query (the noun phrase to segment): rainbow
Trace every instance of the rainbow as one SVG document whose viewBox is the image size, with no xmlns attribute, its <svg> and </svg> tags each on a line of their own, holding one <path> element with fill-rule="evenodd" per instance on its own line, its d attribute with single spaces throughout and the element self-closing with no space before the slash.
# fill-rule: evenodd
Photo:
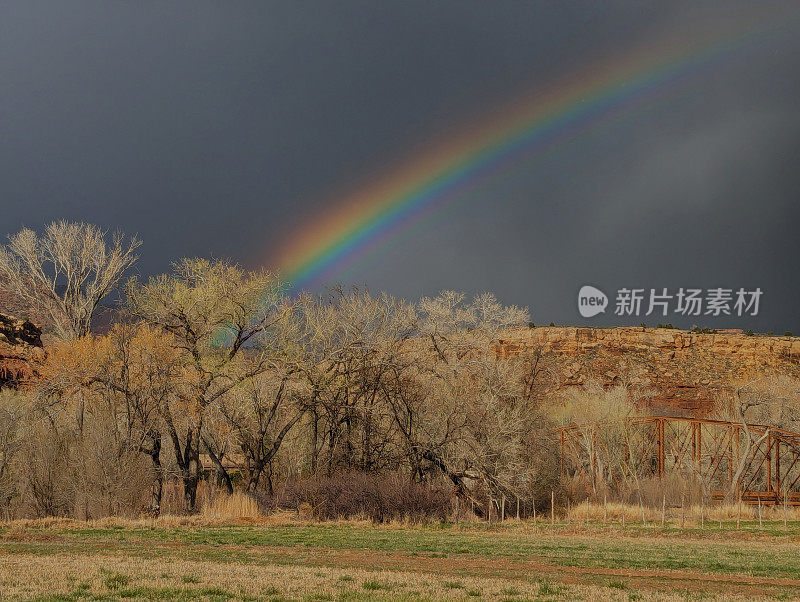
<svg viewBox="0 0 800 602">
<path fill-rule="evenodd" d="M 401 164 L 398 168 L 334 203 L 331 210 L 292 234 L 276 254 L 280 275 L 297 291 L 328 281 L 358 260 L 369 255 L 412 224 L 456 201 L 463 193 L 522 158 L 537 152 L 544 152 L 560 142 L 571 139 L 594 128 L 656 103 L 685 82 L 699 80 L 696 75 L 732 56 L 749 42 L 775 31 L 774 22 L 786 23 L 786 19 L 773 19 L 754 28 L 752 16 L 740 15 L 737 23 L 718 24 L 714 32 L 703 31 L 701 35 L 680 35 L 625 52 L 573 74 L 542 90 L 536 90 L 481 122 L 464 128 L 459 134 Z"/>
</svg>

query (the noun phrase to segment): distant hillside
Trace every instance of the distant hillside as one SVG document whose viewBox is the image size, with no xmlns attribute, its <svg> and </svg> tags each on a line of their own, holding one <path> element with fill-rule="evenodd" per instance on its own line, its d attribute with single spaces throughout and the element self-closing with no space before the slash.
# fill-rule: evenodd
<svg viewBox="0 0 800 602">
<path fill-rule="evenodd" d="M 501 356 L 527 355 L 540 357 L 538 386 L 542 392 L 557 393 L 595 378 L 605 385 L 628 382 L 634 385 L 649 386 L 657 393 L 650 403 L 654 411 L 672 414 L 703 415 L 709 411 L 713 399 L 721 390 L 729 389 L 765 375 L 776 374 L 800 375 L 800 337 L 750 336 L 730 333 L 702 334 L 670 329 L 634 328 L 535 327 L 517 329 L 507 332 L 496 349 Z"/>
</svg>

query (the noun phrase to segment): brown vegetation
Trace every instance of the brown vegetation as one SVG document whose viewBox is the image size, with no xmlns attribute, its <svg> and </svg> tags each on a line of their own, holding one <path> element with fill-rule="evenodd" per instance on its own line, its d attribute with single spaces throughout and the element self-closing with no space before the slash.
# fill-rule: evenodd
<svg viewBox="0 0 800 602">
<path fill-rule="evenodd" d="M 535 350 L 527 343 L 510 351 L 508 333 L 528 331 L 528 310 L 504 306 L 488 293 L 469 298 L 449 291 L 414 303 L 358 289 L 331 291 L 328 296 L 288 298 L 278 277 L 264 271 L 246 271 L 222 261 L 183 259 L 167 274 L 127 283 L 119 320 L 103 335 L 89 333 L 93 311 L 133 261 L 137 240 L 125 246 L 120 235 L 107 248 L 101 231 L 87 225 L 53 224 L 41 239 L 27 230 L 14 237 L 0 258 L 0 284 L 35 309 L 46 310 L 53 339 L 24 388 L 0 395 L 0 491 L 5 517 L 56 516 L 90 519 L 143 514 L 217 512 L 226 504 L 215 492 L 245 495 L 264 509 L 286 508 L 320 518 L 362 515 L 377 521 L 473 516 L 489 520 L 519 512 L 523 517 L 547 508 L 554 497 L 561 502 L 602 495 L 642 503 L 656 486 L 643 480 L 624 425 L 606 431 L 598 478 L 588 483 L 568 472 L 562 479 L 554 427 L 571 422 L 600 422 L 637 415 L 657 393 L 637 362 L 617 367 L 612 380 L 586 379 L 566 390 L 552 385 L 565 368 L 564 358 L 545 344 Z M 798 421 L 797 380 L 787 375 L 727 388 L 723 411 L 749 421 L 753 415 L 795 429 Z M 585 440 L 589 456 L 596 439 Z"/>
</svg>

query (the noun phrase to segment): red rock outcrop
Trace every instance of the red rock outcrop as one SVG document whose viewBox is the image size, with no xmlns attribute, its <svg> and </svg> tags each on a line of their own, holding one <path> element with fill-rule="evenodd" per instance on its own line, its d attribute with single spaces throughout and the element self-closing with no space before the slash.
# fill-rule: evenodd
<svg viewBox="0 0 800 602">
<path fill-rule="evenodd" d="M 14 387 L 36 374 L 36 363 L 40 362 L 44 356 L 41 339 L 41 329 L 31 322 L 26 320 L 19 320 L 0 313 L 0 387 Z"/>
<path fill-rule="evenodd" d="M 539 355 L 548 366 L 548 380 L 544 386 L 547 391 L 556 393 L 594 378 L 606 386 L 624 382 L 652 389 L 655 395 L 648 404 L 656 411 L 672 414 L 704 415 L 710 410 L 714 399 L 722 391 L 766 375 L 781 374 L 800 376 L 800 337 L 749 336 L 734 332 L 703 334 L 670 329 L 626 328 L 538 327 L 508 331 L 495 349 L 502 356 Z"/>
</svg>

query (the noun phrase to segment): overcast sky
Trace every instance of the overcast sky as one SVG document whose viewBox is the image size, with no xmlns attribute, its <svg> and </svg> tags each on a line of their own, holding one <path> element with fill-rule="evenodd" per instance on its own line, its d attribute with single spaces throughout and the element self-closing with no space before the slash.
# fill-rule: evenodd
<svg viewBox="0 0 800 602">
<path fill-rule="evenodd" d="M 169 270 L 170 260 L 189 255 L 225 257 L 249 267 L 272 264 L 280 242 L 332 207 L 341 192 L 388 171 L 395 162 L 457 132 L 531 90 L 546 90 L 561 78 L 609 56 L 639 51 L 652 39 L 709 31 L 739 11 L 757 23 L 791 11 L 792 3 L 755 3 L 651 2 L 396 1 L 174 2 L 0 0 L 0 236 L 62 218 L 87 221 L 137 234 L 144 240 L 137 270 L 145 275 Z M 662 99 L 603 128 L 582 132 L 546 152 L 517 157 L 513 165 L 462 194 L 439 219 L 423 220 L 338 278 L 412 299 L 446 288 L 476 292 L 490 289 L 504 302 L 529 306 L 535 322 L 570 324 L 670 323 L 800 332 L 800 238 L 800 20 L 780 17 L 777 32 L 758 37 L 704 70 L 664 90 Z M 652 289 L 762 288 L 759 316 L 641 316 L 614 316 L 615 294 L 622 287 Z M 592 284 L 610 296 L 607 313 L 588 319 L 578 315 L 577 292 L 583 284 Z"/>
</svg>

